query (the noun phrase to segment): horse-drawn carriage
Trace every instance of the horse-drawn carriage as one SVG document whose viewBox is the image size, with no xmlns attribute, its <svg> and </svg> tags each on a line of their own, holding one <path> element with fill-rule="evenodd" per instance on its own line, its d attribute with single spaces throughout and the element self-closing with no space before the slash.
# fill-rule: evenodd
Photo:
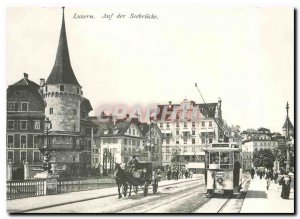
<svg viewBox="0 0 300 219">
<path fill-rule="evenodd" d="M 148 193 L 149 187 L 153 187 L 152 188 L 154 195 L 157 191 L 158 187 L 158 181 L 159 183 L 161 177 L 160 174 L 155 172 L 152 167 L 152 163 L 138 163 L 134 168 L 128 169 L 122 169 L 118 164 L 118 168 L 116 165 L 117 172 L 116 173 L 116 181 L 118 185 L 119 193 L 119 197 L 121 197 L 120 191 L 121 185 L 122 187 L 122 191 L 124 196 L 126 196 L 129 188 L 129 195 L 130 197 L 131 193 L 132 188 L 137 195 L 139 186 L 143 191 L 145 197 Z"/>
</svg>

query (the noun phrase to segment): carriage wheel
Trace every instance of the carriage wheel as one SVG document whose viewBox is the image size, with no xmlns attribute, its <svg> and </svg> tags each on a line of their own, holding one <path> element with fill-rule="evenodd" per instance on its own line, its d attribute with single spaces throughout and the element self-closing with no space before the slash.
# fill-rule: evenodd
<svg viewBox="0 0 300 219">
<path fill-rule="evenodd" d="M 123 184 L 123 194 L 125 198 L 127 194 L 128 185 L 127 184 Z"/>
<path fill-rule="evenodd" d="M 144 187 L 144 196 L 147 196 L 148 192 L 148 182 L 145 182 Z"/>
<path fill-rule="evenodd" d="M 153 185 L 153 193 L 156 194 L 157 192 L 158 187 L 158 183 L 155 179 L 155 181 Z"/>
</svg>

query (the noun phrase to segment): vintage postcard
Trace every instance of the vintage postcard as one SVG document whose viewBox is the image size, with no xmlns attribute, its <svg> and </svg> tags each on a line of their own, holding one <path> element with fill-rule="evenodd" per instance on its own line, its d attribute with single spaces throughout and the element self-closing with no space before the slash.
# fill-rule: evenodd
<svg viewBox="0 0 300 219">
<path fill-rule="evenodd" d="M 7 7 L 6 12 L 6 78 L 6 192 L 8 213 L 168 213 L 204 214 L 229 213 L 235 214 L 252 213 L 295 213 L 294 170 L 295 159 L 294 106 L 294 30 L 295 12 L 293 8 L 281 7 L 203 7 L 197 4 L 177 4 L 113 5 L 98 7 Z"/>
</svg>

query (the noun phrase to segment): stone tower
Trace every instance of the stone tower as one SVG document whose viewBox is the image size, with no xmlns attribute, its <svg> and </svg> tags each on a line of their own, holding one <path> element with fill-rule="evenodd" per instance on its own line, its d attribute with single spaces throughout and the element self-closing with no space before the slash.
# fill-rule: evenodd
<svg viewBox="0 0 300 219">
<path fill-rule="evenodd" d="M 43 87 L 43 96 L 46 103 L 45 116 L 48 117 L 52 125 L 50 132 L 51 137 L 50 140 L 50 147 L 52 151 L 52 161 L 56 166 L 60 164 L 79 162 L 79 155 L 76 151 L 77 146 L 79 145 L 80 125 L 80 104 L 83 99 L 82 94 L 81 87 L 76 78 L 71 65 L 66 34 L 64 14 L 64 6 L 63 8 L 62 23 L 56 57 L 54 66 L 46 82 Z"/>
</svg>

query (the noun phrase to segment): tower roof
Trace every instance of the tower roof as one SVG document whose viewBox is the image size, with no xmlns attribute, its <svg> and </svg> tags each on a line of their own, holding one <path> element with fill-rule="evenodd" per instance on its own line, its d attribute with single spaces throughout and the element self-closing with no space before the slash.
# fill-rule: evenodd
<svg viewBox="0 0 300 219">
<path fill-rule="evenodd" d="M 65 24 L 64 15 L 64 6 L 63 8 L 63 12 L 61 30 L 59 40 L 58 47 L 56 55 L 55 63 L 51 72 L 46 82 L 46 84 L 71 84 L 76 85 L 81 87 L 77 80 L 72 68 L 69 55 L 68 45 L 67 41 Z"/>
<path fill-rule="evenodd" d="M 285 129 L 287 129 L 287 125 L 290 130 L 292 129 L 293 131 L 294 128 L 289 118 L 287 118 L 282 128 Z"/>
</svg>

